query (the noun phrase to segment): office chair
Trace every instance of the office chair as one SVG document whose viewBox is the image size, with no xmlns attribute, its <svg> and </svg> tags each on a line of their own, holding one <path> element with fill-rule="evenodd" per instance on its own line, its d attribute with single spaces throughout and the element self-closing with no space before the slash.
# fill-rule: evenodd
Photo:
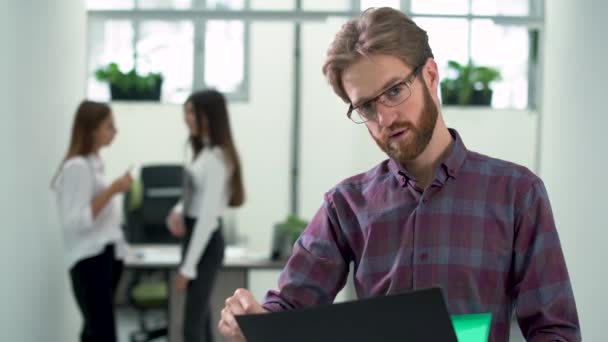
<svg viewBox="0 0 608 342">
<path fill-rule="evenodd" d="M 128 294 L 129 302 L 138 312 L 138 329 L 130 334 L 130 342 L 146 342 L 162 336 L 167 336 L 168 331 L 166 319 L 153 325 L 150 324 L 148 318 L 150 312 L 159 309 L 167 312 L 168 304 L 168 277 L 165 273 L 159 276 L 158 272 L 137 270 L 134 275 L 130 283 Z"/>
<path fill-rule="evenodd" d="M 126 217 L 125 236 L 130 243 L 179 244 L 179 240 L 170 234 L 166 226 L 166 218 L 172 208 L 179 200 L 181 196 L 183 169 L 181 165 L 150 165 L 142 167 L 139 179 L 134 181 L 130 190 L 125 195 L 123 204 Z"/>
<path fill-rule="evenodd" d="M 141 168 L 140 179 L 133 182 L 130 191 L 125 195 L 123 203 L 126 215 L 125 235 L 130 244 L 179 244 L 179 240 L 171 235 L 166 226 L 166 217 L 181 196 L 182 178 L 183 169 L 181 165 L 149 165 Z M 149 312 L 155 309 L 161 309 L 167 313 L 169 278 L 167 271 L 136 269 L 128 286 L 127 295 L 128 301 L 138 312 L 139 330 L 130 334 L 130 342 L 143 342 L 167 335 L 167 327 L 166 323 L 152 327 L 146 319 Z"/>
</svg>

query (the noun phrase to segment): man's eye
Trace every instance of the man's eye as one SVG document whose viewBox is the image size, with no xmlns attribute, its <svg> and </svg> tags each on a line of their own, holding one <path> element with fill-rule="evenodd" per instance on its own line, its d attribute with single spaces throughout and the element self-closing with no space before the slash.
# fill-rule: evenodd
<svg viewBox="0 0 608 342">
<path fill-rule="evenodd" d="M 394 86 L 385 92 L 386 95 L 390 97 L 394 97 L 397 96 L 403 91 L 404 85 L 400 84 L 395 86 Z"/>
<path fill-rule="evenodd" d="M 369 114 L 369 113 L 373 112 L 373 106 L 374 108 L 372 101 L 370 101 L 365 103 L 364 103 L 359 106 L 359 111 L 365 114 Z"/>
</svg>

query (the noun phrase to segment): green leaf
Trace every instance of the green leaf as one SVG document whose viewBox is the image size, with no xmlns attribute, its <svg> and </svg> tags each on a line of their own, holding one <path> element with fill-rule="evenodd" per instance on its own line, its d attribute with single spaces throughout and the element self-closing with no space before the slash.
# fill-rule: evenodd
<svg viewBox="0 0 608 342">
<path fill-rule="evenodd" d="M 111 63 L 103 67 L 98 68 L 95 72 L 95 76 L 97 80 L 107 82 L 125 91 L 132 89 L 135 89 L 139 92 L 145 92 L 152 89 L 157 86 L 157 84 L 163 80 L 163 76 L 159 73 L 138 74 L 136 69 L 133 68 L 127 72 L 122 72 L 116 63 Z"/>
<path fill-rule="evenodd" d="M 473 64 L 472 60 L 469 60 L 467 64 L 463 65 L 453 60 L 448 60 L 448 71 L 440 83 L 442 95 L 442 100 L 444 104 L 452 104 L 467 105 L 471 103 L 472 94 L 474 90 L 480 90 L 488 93 L 491 89 L 490 84 L 501 79 L 501 75 L 498 69 L 486 66 L 478 66 Z"/>
<path fill-rule="evenodd" d="M 278 224 L 281 229 L 289 236 L 291 241 L 295 241 L 302 233 L 309 223 L 293 214 L 289 214 L 286 220 Z"/>
</svg>

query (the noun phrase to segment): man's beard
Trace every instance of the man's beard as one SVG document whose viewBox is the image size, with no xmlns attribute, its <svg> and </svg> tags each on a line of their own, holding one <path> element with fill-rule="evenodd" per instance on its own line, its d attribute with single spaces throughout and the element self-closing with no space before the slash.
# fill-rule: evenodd
<svg viewBox="0 0 608 342">
<path fill-rule="evenodd" d="M 431 96 L 426 84 L 423 83 L 423 90 L 424 102 L 419 121 L 417 125 L 408 122 L 396 121 L 390 127 L 382 129 L 380 133 L 380 138 L 376 138 L 370 131 L 370 134 L 380 148 L 390 157 L 398 162 L 402 165 L 418 157 L 427 147 L 433 135 L 438 117 L 438 109 Z M 390 142 L 390 135 L 402 129 L 407 129 L 405 138 L 394 142 Z"/>
</svg>

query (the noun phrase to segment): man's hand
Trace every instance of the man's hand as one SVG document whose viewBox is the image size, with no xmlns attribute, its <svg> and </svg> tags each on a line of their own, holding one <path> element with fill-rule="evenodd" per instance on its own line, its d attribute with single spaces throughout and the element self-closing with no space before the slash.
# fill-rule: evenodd
<svg viewBox="0 0 608 342">
<path fill-rule="evenodd" d="M 253 295 L 246 289 L 237 289 L 232 297 L 226 299 L 224 308 L 221 312 L 221 318 L 218 325 L 219 330 L 222 335 L 233 342 L 244 342 L 246 341 L 234 316 L 236 315 L 265 313 L 269 312 L 261 306 L 255 299 Z"/>
</svg>

